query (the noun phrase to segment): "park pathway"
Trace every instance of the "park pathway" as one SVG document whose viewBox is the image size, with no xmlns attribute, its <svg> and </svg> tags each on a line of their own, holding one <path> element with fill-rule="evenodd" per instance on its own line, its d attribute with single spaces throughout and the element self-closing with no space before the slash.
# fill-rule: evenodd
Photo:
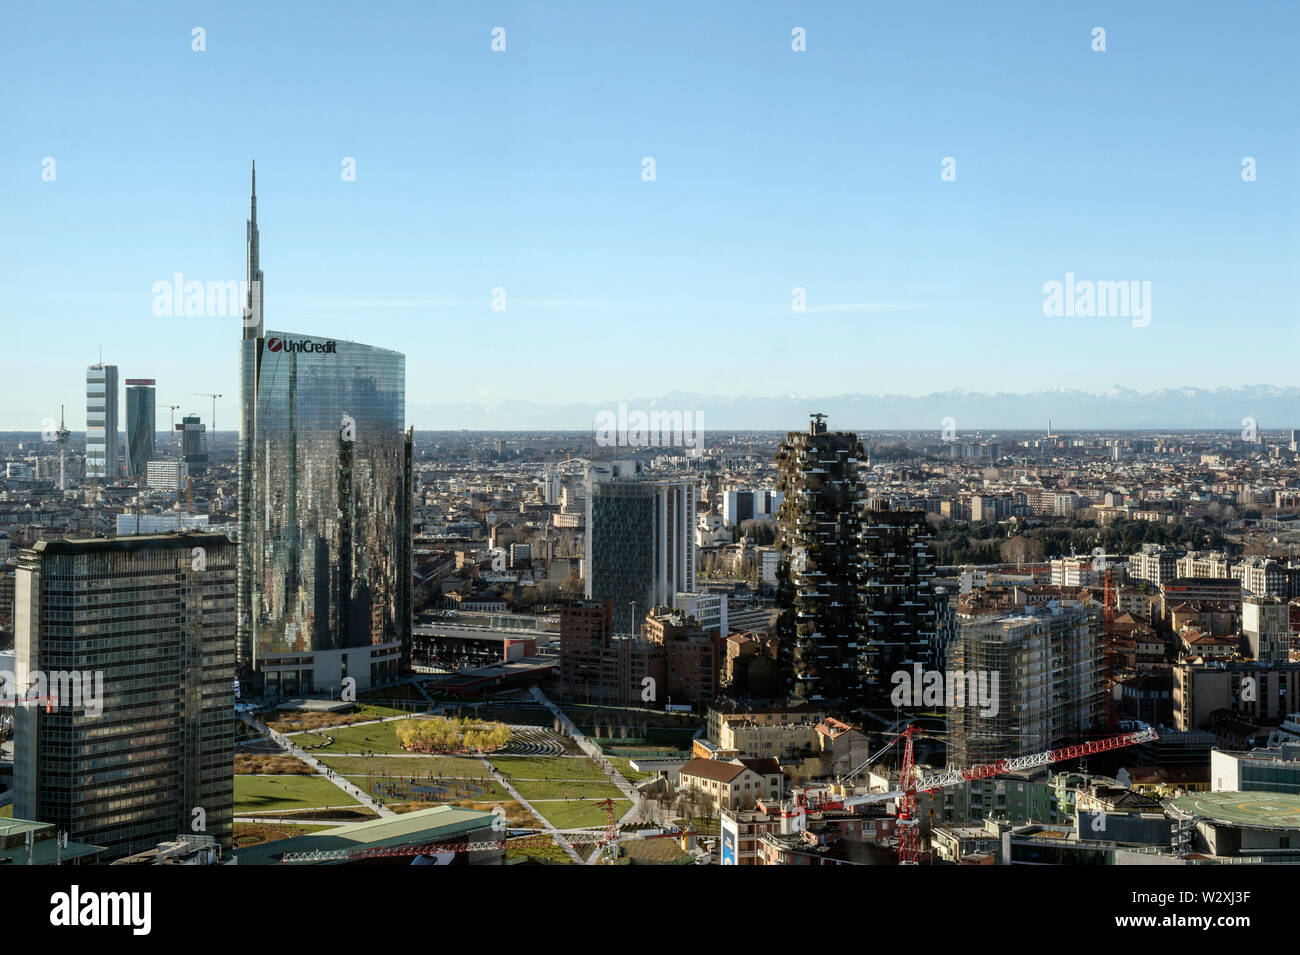
<svg viewBox="0 0 1300 955">
<path fill-rule="evenodd" d="M 313 768 L 314 772 L 327 780 L 366 807 L 372 810 L 382 817 L 392 817 L 397 814 L 388 809 L 343 777 L 329 770 L 323 763 L 295 744 L 287 737 L 271 729 L 247 713 L 239 713 L 239 717 L 260 733 L 276 742 L 288 753 Z"/>
<path fill-rule="evenodd" d="M 549 710 L 559 721 L 562 732 L 571 737 L 584 753 L 600 767 L 606 776 L 632 804 L 618 821 L 618 825 L 628 822 L 641 820 L 658 821 L 660 813 L 657 806 L 642 795 L 605 756 L 600 747 L 582 734 L 568 716 L 535 685 L 531 691 L 535 699 Z M 601 853 L 593 853 L 587 863 L 595 864 Z"/>
<path fill-rule="evenodd" d="M 583 864 L 584 861 L 562 833 L 521 795 L 499 771 L 483 756 L 478 756 L 479 760 L 492 776 L 507 792 L 514 799 L 537 819 L 545 830 L 553 837 L 558 845 L 568 854 L 575 864 Z"/>
</svg>

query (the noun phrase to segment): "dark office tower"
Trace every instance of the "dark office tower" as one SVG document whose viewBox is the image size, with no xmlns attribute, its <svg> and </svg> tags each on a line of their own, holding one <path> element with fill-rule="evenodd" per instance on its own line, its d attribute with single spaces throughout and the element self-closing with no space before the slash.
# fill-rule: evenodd
<svg viewBox="0 0 1300 955">
<path fill-rule="evenodd" d="M 914 663 L 932 669 L 952 637 L 950 617 L 946 612 L 946 595 L 934 592 L 935 563 L 932 532 L 923 510 L 890 510 L 887 501 L 863 513 L 862 550 L 863 567 L 861 600 L 866 631 L 867 706 L 890 708 L 891 675 L 899 670 L 911 673 Z"/>
<path fill-rule="evenodd" d="M 854 433 L 827 432 L 824 414 L 814 414 L 808 432 L 790 432 L 777 455 L 778 489 L 784 495 L 779 513 L 777 543 L 781 553 L 777 592 L 779 652 L 795 701 L 819 701 L 841 713 L 861 706 L 864 698 L 864 627 L 860 606 L 862 541 L 860 519 L 864 493 L 858 470 L 864 449 Z"/>
<path fill-rule="evenodd" d="M 208 455 L 204 448 L 204 439 L 205 427 L 197 415 L 187 415 L 182 418 L 182 423 L 176 427 L 181 434 L 181 445 L 182 459 L 187 466 L 190 474 L 203 474 L 208 468 Z"/>
<path fill-rule="evenodd" d="M 620 473 L 618 461 L 613 467 L 593 467 L 588 474 L 585 556 L 586 595 L 589 600 L 612 599 L 614 633 L 624 635 L 638 633 L 640 620 L 654 606 L 676 606 L 677 594 L 695 592 L 696 562 L 694 530 L 698 485 L 694 480 L 658 480 L 634 472 Z"/>
<path fill-rule="evenodd" d="M 132 476 L 146 476 L 147 465 L 153 458 L 155 447 L 156 417 L 156 395 L 154 379 L 127 379 L 125 383 L 126 389 L 126 432 L 128 473 Z"/>
<path fill-rule="evenodd" d="M 86 379 L 87 389 L 86 447 L 85 474 L 87 478 L 111 481 L 117 478 L 120 467 L 120 453 L 118 427 L 118 366 L 99 363 L 88 367 Z"/>
<path fill-rule="evenodd" d="M 411 629 L 411 433 L 405 426 L 403 354 L 353 342 L 297 333 L 263 331 L 255 195 L 248 227 L 249 296 L 240 353 L 239 524 L 239 663 L 253 690 L 286 695 L 342 690 L 345 679 L 354 679 L 356 691 L 394 678 L 409 657 Z"/>
<path fill-rule="evenodd" d="M 233 832 L 233 720 L 235 665 L 235 547 L 223 534 L 189 533 L 106 539 L 47 540 L 21 552 L 15 584 L 15 683 L 43 698 L 15 706 L 14 816 L 54 824 L 72 840 L 108 847 L 110 859 L 149 849 L 183 834 L 204 833 L 231 849 Z"/>
</svg>

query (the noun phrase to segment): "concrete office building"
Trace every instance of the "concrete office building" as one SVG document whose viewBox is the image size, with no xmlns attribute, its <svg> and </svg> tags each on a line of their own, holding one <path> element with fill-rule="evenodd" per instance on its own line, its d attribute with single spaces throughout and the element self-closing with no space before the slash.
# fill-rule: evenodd
<svg viewBox="0 0 1300 955">
<path fill-rule="evenodd" d="M 569 699 L 587 704 L 632 705 L 662 705 L 666 700 L 667 677 L 665 647 L 643 639 L 614 635 L 614 600 L 605 598 L 567 606 L 560 613 L 560 660 L 558 670 L 559 691 Z"/>
<path fill-rule="evenodd" d="M 677 705 L 706 706 L 713 702 L 718 693 L 723 652 L 721 636 L 716 632 L 706 631 L 683 611 L 657 607 L 646 616 L 643 629 L 645 641 L 664 648 L 667 686 L 660 689 L 665 701 Z"/>
<path fill-rule="evenodd" d="M 1173 699 L 1175 727 L 1180 730 L 1211 729 L 1216 714 L 1221 711 L 1251 723 L 1281 721 L 1289 714 L 1300 710 L 1300 663 L 1233 662 L 1179 663 L 1173 666 Z"/>
<path fill-rule="evenodd" d="M 735 490 L 725 492 L 722 496 L 722 516 L 725 524 L 730 527 L 740 525 L 743 521 L 775 517 L 778 513 L 783 496 L 780 492 L 769 489 Z"/>
<path fill-rule="evenodd" d="M 724 594 L 702 593 L 677 593 L 675 606 L 689 616 L 694 617 L 703 629 L 719 635 L 724 638 L 730 633 L 728 619 L 728 597 Z"/>
<path fill-rule="evenodd" d="M 192 533 L 117 539 L 66 539 L 42 541 L 20 554 L 15 597 L 15 677 L 18 688 L 42 698 L 15 706 L 14 813 L 17 818 L 53 823 L 73 840 L 106 847 L 108 859 L 143 851 L 184 833 L 203 832 L 230 850 L 233 836 L 233 718 L 235 666 L 235 547 L 224 535 Z"/>
<path fill-rule="evenodd" d="M 1278 597 L 1249 594 L 1242 598 L 1242 650 L 1250 657 L 1261 662 L 1284 663 L 1289 661 L 1291 633 L 1287 603 Z"/>
<path fill-rule="evenodd" d="M 189 475 L 188 466 L 183 462 L 175 460 L 156 460 L 147 462 L 146 469 L 146 486 L 151 490 L 176 492 L 185 486 Z"/>
<path fill-rule="evenodd" d="M 1214 749 L 1210 755 L 1211 792 L 1276 792 L 1300 796 L 1300 742 L 1289 742 L 1270 748 L 1263 747 L 1237 752 Z"/>
</svg>

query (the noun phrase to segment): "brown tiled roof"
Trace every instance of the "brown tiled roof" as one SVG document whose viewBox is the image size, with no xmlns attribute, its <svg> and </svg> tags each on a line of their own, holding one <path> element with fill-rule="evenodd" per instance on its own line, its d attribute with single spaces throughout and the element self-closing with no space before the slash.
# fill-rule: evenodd
<svg viewBox="0 0 1300 955">
<path fill-rule="evenodd" d="M 679 769 L 679 776 L 686 776 L 697 777 L 728 784 L 745 771 L 747 767 L 743 765 L 726 761 L 698 758 L 694 758 Z"/>
</svg>

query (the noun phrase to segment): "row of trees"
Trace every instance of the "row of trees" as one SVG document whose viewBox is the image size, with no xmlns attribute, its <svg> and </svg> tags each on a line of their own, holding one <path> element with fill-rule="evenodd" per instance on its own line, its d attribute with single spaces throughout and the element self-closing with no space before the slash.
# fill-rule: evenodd
<svg viewBox="0 0 1300 955">
<path fill-rule="evenodd" d="M 671 792 L 662 790 L 650 797 L 656 801 L 664 812 L 673 811 L 681 818 L 688 820 L 703 819 L 708 826 L 717 815 L 718 807 L 716 800 L 713 796 L 693 787 Z"/>
<path fill-rule="evenodd" d="M 511 729 L 505 723 L 462 720 L 435 717 L 424 719 L 410 719 L 399 721 L 395 728 L 397 740 L 404 750 L 422 753 L 481 752 L 497 750 L 508 744 L 511 738 Z"/>
<path fill-rule="evenodd" d="M 1117 520 L 1104 526 L 1084 517 L 1065 519 L 1042 526 L 1026 527 L 1022 524 L 998 524 L 991 522 L 968 523 L 943 521 L 935 528 L 933 545 L 937 563 L 941 565 L 1036 562 L 1074 554 L 1087 554 L 1100 547 L 1108 554 L 1125 555 L 1137 552 L 1144 543 L 1161 544 L 1190 549 L 1224 549 L 1228 542 L 1214 521 L 1182 519 L 1170 523 L 1138 520 Z"/>
</svg>

